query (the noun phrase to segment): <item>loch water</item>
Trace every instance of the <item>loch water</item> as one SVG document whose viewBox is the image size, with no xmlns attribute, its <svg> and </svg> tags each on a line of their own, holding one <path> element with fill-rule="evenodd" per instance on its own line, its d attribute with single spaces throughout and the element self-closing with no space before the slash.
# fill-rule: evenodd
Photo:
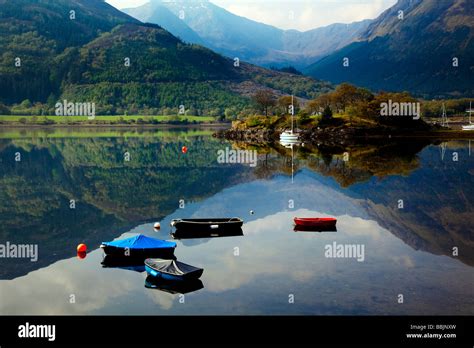
<svg viewBox="0 0 474 348">
<path fill-rule="evenodd" d="M 214 138 L 212 129 L 199 128 L 144 130 L 123 130 L 101 128 L 96 130 L 75 129 L 63 130 L 0 130 L 0 243 L 38 245 L 38 261 L 22 258 L 0 258 L 0 314 L 133 315 L 252 314 L 275 315 L 389 315 L 474 315 L 474 156 L 467 139 L 449 142 L 416 140 L 357 145 L 344 149 L 315 144 L 288 148 L 276 144 L 272 147 L 253 147 L 247 144 L 237 144 Z M 184 294 L 167 289 L 145 287 L 146 273 L 131 269 L 102 267 L 101 242 L 130 237 L 139 233 L 156 238 L 171 240 L 169 223 L 173 218 L 240 217 L 245 221 L 242 236 L 219 238 L 177 240 L 176 256 L 180 261 L 203 268 L 202 287 Z M 292 225 L 294 217 L 329 216 L 337 218 L 337 232 L 295 232 Z M 228 148 L 258 152 L 258 164 L 254 167 L 247 164 L 219 163 L 218 152 Z M 329 257 L 327 252 L 333 245 L 353 245 L 363 251 L 363 257 Z M 90 250 L 84 260 L 76 256 L 76 245 L 84 242 Z M 152 229 L 155 222 L 161 222 L 161 231 Z"/>
</svg>

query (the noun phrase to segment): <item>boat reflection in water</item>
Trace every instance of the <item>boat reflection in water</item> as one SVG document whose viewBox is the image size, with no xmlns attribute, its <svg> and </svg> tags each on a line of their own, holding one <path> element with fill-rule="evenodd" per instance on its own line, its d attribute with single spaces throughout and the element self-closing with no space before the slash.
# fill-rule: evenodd
<svg viewBox="0 0 474 348">
<path fill-rule="evenodd" d="M 243 236 L 242 226 L 243 224 L 243 220 L 235 217 L 233 218 L 216 218 L 194 219 L 173 219 L 170 224 L 175 230 L 170 233 L 174 239 L 190 239 L 209 238 L 222 237 Z"/>
<path fill-rule="evenodd" d="M 294 146 L 298 146 L 302 145 L 301 141 L 298 139 L 284 138 L 286 139 L 281 138 L 283 139 L 280 139 L 280 145 L 288 149 L 293 149 Z"/>
<path fill-rule="evenodd" d="M 126 270 L 135 271 L 141 273 L 145 271 L 144 259 L 139 257 L 114 256 L 110 255 L 105 255 L 101 263 L 103 268 L 117 268 Z"/>
<path fill-rule="evenodd" d="M 244 236 L 242 228 L 232 228 L 230 229 L 218 229 L 214 230 L 202 231 L 182 229 L 178 229 L 171 233 L 172 238 L 177 240 L 186 239 L 213 238 L 230 237 Z"/>
<path fill-rule="evenodd" d="M 173 219 L 170 224 L 170 226 L 175 228 L 176 230 L 202 232 L 202 233 L 209 232 L 216 232 L 222 230 L 228 230 L 237 229 L 241 228 L 243 224 L 243 220 L 234 216 L 233 218 L 212 218 L 190 219 Z"/>
<path fill-rule="evenodd" d="M 327 217 L 323 218 L 304 218 L 294 217 L 294 231 L 306 231 L 311 232 L 309 231 L 320 232 L 337 232 L 336 226 L 337 220 L 336 218 Z"/>
<path fill-rule="evenodd" d="M 149 289 L 153 289 L 162 291 L 167 292 L 173 294 L 185 294 L 197 291 L 204 288 L 203 282 L 199 279 L 195 279 L 184 281 L 176 281 L 168 280 L 161 278 L 154 277 L 149 275 L 145 281 L 145 287 Z"/>
<path fill-rule="evenodd" d="M 294 231 L 297 232 L 337 232 L 337 230 L 336 226 L 316 227 L 318 226 L 307 226 L 295 225 L 294 227 Z"/>
</svg>

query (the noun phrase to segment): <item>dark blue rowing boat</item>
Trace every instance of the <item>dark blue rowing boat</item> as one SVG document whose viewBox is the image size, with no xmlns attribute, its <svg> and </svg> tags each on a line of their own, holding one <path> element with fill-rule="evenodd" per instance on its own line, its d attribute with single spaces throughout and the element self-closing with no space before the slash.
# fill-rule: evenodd
<svg viewBox="0 0 474 348">
<path fill-rule="evenodd" d="M 161 258 L 174 258 L 174 251 L 176 247 L 176 243 L 152 238 L 142 235 L 138 235 L 131 238 L 109 242 L 103 242 L 100 247 L 103 249 L 106 255 L 111 255 L 121 257 L 142 258 L 143 260 L 154 257 Z"/>
<path fill-rule="evenodd" d="M 157 278 L 161 278 L 166 280 L 177 281 L 187 281 L 200 278 L 203 273 L 203 269 L 192 266 L 175 260 L 157 259 L 145 259 L 145 268 L 148 274 L 153 277 Z"/>
</svg>

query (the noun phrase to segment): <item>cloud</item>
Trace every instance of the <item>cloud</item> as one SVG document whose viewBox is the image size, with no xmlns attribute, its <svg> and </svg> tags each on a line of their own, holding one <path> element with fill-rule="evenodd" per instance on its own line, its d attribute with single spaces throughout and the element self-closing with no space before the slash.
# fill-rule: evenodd
<svg viewBox="0 0 474 348">
<path fill-rule="evenodd" d="M 0 281 L 0 287 L 2 295 L 2 302 L 0 302 L 0 314 L 36 314 L 41 315 L 58 314 L 88 314 L 107 306 L 111 306 L 114 300 L 128 294 L 142 290 L 144 282 L 144 275 L 134 272 L 125 271 L 117 269 L 101 269 L 100 262 L 102 255 L 100 249 L 92 252 L 83 260 L 79 260 L 75 257 L 59 261 L 45 268 L 32 272 L 25 276 L 8 281 Z M 75 303 L 71 303 L 71 295 L 74 296 Z M 122 276 L 117 278 L 118 271 Z M 93 291 L 90 290 L 93 283 Z M 166 306 L 166 302 L 162 306 Z"/>
<path fill-rule="evenodd" d="M 253 20 L 278 27 L 284 29 L 297 29 L 303 31 L 325 26 L 334 23 L 349 23 L 362 20 L 375 18 L 386 9 L 394 5 L 397 0 L 321 0 L 317 1 L 311 0 L 243 0 L 238 2 L 227 0 L 210 0 L 215 4 L 228 10 L 233 13 Z"/>
<path fill-rule="evenodd" d="M 137 7 L 149 2 L 149 0 L 107 0 L 106 2 L 119 9 Z"/>
<path fill-rule="evenodd" d="M 362 20 L 375 18 L 385 10 L 395 4 L 398 0 L 241 0 L 237 1 L 233 0 L 210 0 L 216 5 L 222 7 L 235 14 L 263 23 L 275 26 L 284 29 L 295 29 L 303 31 L 325 26 L 334 23 L 349 23 Z M 119 9 L 130 7 L 137 7 L 148 2 L 150 0 L 107 0 L 107 2 Z"/>
</svg>

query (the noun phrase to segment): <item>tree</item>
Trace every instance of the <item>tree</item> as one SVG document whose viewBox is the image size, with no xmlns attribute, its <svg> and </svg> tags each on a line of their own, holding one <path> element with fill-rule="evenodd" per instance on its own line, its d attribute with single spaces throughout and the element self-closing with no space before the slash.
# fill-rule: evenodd
<svg viewBox="0 0 474 348">
<path fill-rule="evenodd" d="M 197 113 L 196 109 L 192 106 L 190 108 L 185 111 L 185 115 L 188 116 L 196 116 L 197 114 Z"/>
<path fill-rule="evenodd" d="M 376 96 L 368 103 L 367 114 L 369 118 L 376 120 L 380 123 L 388 125 L 394 125 L 398 127 L 414 127 L 415 122 L 421 124 L 419 125 L 424 125 L 424 122 L 417 122 L 411 117 L 399 116 L 401 117 L 383 116 L 382 113 L 382 105 L 392 103 L 418 103 L 417 99 L 412 96 L 407 92 L 396 93 L 382 92 Z"/>
<path fill-rule="evenodd" d="M 0 103 L 0 115 L 10 115 L 11 113 L 10 109 L 6 106 L 5 105 Z"/>
<path fill-rule="evenodd" d="M 28 99 L 26 99 L 22 101 L 20 105 L 23 108 L 31 108 L 32 105 L 30 100 Z"/>
<path fill-rule="evenodd" d="M 354 104 L 360 101 L 370 101 L 373 97 L 372 93 L 368 90 L 363 88 L 359 88 L 353 85 L 346 83 L 341 83 L 332 94 L 333 104 L 337 109 L 345 111 L 346 107 Z"/>
<path fill-rule="evenodd" d="M 229 120 L 235 120 L 237 115 L 238 111 L 236 107 L 229 107 L 231 108 L 226 108 L 224 112 L 225 118 Z"/>
<path fill-rule="evenodd" d="M 57 99 L 53 93 L 51 93 L 48 98 L 47 101 L 47 103 L 48 107 L 53 108 L 55 105 L 57 101 Z"/>
<path fill-rule="evenodd" d="M 167 116 L 172 115 L 173 113 L 172 109 L 168 107 L 166 107 L 162 109 L 162 115 Z"/>
<path fill-rule="evenodd" d="M 346 112 L 349 117 L 350 125 L 352 125 L 352 121 L 354 117 L 358 117 L 362 116 L 366 113 L 367 107 L 367 103 L 359 102 L 352 105 L 351 105 L 347 107 Z"/>
<path fill-rule="evenodd" d="M 301 72 L 294 67 L 292 66 L 284 67 L 280 68 L 274 67 L 273 66 L 269 68 L 272 70 L 273 70 L 287 73 L 297 75 L 303 75 L 302 72 Z"/>
<path fill-rule="evenodd" d="M 293 105 L 294 107 L 294 113 L 296 114 L 299 107 L 299 101 L 296 97 L 288 96 L 283 96 L 278 99 L 278 106 L 282 114 L 289 114 L 290 112 L 290 106 Z"/>
<path fill-rule="evenodd" d="M 220 116 L 221 116 L 222 113 L 220 109 L 218 108 L 214 108 L 209 111 L 209 116 L 215 117 Z"/>
<path fill-rule="evenodd" d="M 329 105 L 327 105 L 324 109 L 322 113 L 322 120 L 326 122 L 332 120 L 333 116 L 333 113 Z"/>
<path fill-rule="evenodd" d="M 308 104 L 307 108 L 310 113 L 314 114 L 320 112 L 320 111 L 328 106 L 331 106 L 333 103 L 333 94 L 331 93 L 327 93 L 321 95 L 315 99 L 311 100 Z"/>
<path fill-rule="evenodd" d="M 266 117 L 267 115 L 268 117 L 268 109 L 273 106 L 275 105 L 275 97 L 272 91 L 270 90 L 260 90 L 256 92 L 257 93 L 253 96 L 253 100 L 262 108 L 260 109 L 264 111 Z"/>
</svg>

